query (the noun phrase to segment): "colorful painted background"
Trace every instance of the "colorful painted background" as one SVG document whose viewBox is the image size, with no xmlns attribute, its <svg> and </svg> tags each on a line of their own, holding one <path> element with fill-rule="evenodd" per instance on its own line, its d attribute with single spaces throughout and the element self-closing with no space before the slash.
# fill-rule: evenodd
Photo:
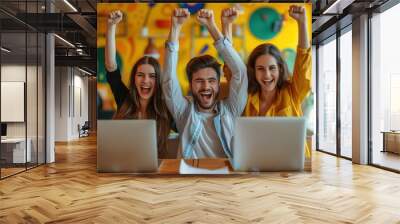
<svg viewBox="0 0 400 224">
<path fill-rule="evenodd" d="M 117 108 L 110 88 L 106 80 L 106 73 L 104 63 L 104 51 L 107 16 L 111 11 L 120 10 L 125 14 L 123 20 L 117 27 L 116 41 L 118 65 L 122 73 L 122 79 L 125 84 L 129 83 L 131 69 L 136 60 L 143 56 L 146 47 L 148 43 L 148 37 L 152 37 L 160 55 L 159 61 L 163 65 L 164 55 L 164 44 L 168 34 L 172 10 L 179 7 L 188 8 L 192 15 L 188 22 L 184 25 L 181 32 L 178 71 L 178 77 L 184 94 L 188 92 L 188 83 L 184 70 L 187 63 L 192 57 L 204 54 L 209 54 L 219 59 L 223 63 L 213 46 L 213 40 L 195 20 L 196 11 L 202 8 L 213 9 L 217 24 L 220 26 L 220 20 L 221 10 L 228 7 L 236 7 L 241 9 L 239 17 L 235 22 L 236 26 L 233 30 L 233 45 L 246 63 L 248 54 L 259 44 L 268 42 L 276 45 L 283 53 L 290 69 L 293 67 L 296 51 L 298 30 L 296 21 L 289 16 L 288 11 L 291 4 L 287 3 L 172 3 L 97 3 L 97 9 L 98 13 L 97 30 L 98 62 L 98 119 L 110 119 Z M 311 4 L 303 4 L 306 8 L 309 21 L 309 34 L 311 40 Z M 220 84 L 227 83 L 223 77 Z"/>
</svg>

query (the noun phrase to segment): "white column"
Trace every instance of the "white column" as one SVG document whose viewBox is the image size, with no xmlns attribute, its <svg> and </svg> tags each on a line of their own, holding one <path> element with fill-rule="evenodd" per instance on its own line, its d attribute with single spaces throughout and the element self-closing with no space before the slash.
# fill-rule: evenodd
<svg viewBox="0 0 400 224">
<path fill-rule="evenodd" d="M 55 49 L 54 34 L 50 33 L 46 35 L 46 106 L 46 163 L 50 163 L 55 162 L 55 147 L 54 143 L 55 129 Z M 47 1 L 46 6 L 48 12 L 54 12 L 54 5 L 49 1 Z"/>
<path fill-rule="evenodd" d="M 47 105 L 46 112 L 47 117 L 46 118 L 47 125 L 46 126 L 46 142 L 47 146 L 46 151 L 46 163 L 51 163 L 55 161 L 54 137 L 55 135 L 55 73 L 54 69 L 55 65 L 55 59 L 54 50 L 55 46 L 54 41 L 54 34 L 47 34 L 46 39 L 46 59 L 47 63 L 46 68 L 46 82 L 47 88 L 46 97 L 47 97 L 46 101 Z"/>
<path fill-rule="evenodd" d="M 352 29 L 352 53 L 353 51 L 352 59 L 353 63 L 352 70 L 353 74 L 352 87 L 353 100 L 352 101 L 352 158 L 353 162 L 359 164 L 368 164 L 368 72 L 368 63 L 367 59 L 368 55 L 368 44 L 367 40 L 368 32 L 368 15 L 363 15 L 353 20 Z"/>
</svg>

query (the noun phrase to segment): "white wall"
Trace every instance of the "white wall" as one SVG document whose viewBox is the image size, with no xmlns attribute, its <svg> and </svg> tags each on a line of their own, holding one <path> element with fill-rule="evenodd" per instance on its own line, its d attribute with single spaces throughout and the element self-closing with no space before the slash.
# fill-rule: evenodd
<svg viewBox="0 0 400 224">
<path fill-rule="evenodd" d="M 25 65 L 2 65 L 1 68 L 1 80 L 4 81 L 20 81 L 25 82 Z M 28 66 L 28 70 L 32 68 Z"/>
<path fill-rule="evenodd" d="M 73 91 L 74 97 L 73 95 L 74 101 L 74 106 L 72 116 L 73 114 L 72 127 L 73 127 L 72 131 L 72 135 L 77 137 L 79 133 L 77 128 L 78 124 L 83 125 L 85 121 L 88 121 L 88 78 L 85 76 L 86 77 L 80 76 L 84 73 L 82 73 L 78 70 L 74 70 L 75 75 L 74 76 L 74 93 Z"/>
<path fill-rule="evenodd" d="M 67 141 L 79 138 L 78 128 L 78 124 L 82 126 L 88 119 L 88 78 L 81 72 L 78 69 L 70 67 L 56 67 L 56 89 L 55 98 L 56 114 L 55 112 L 56 120 L 56 132 L 55 141 Z"/>
<path fill-rule="evenodd" d="M 21 65 L 15 64 L 13 65 L 2 65 L 1 68 L 1 81 L 11 81 L 26 82 L 25 78 L 26 74 L 26 69 L 25 65 Z M 10 137 L 25 137 L 25 122 L 7 122 L 7 136 Z M 31 74 L 32 70 L 37 69 L 32 66 L 28 66 L 27 68 L 28 74 Z M 32 93 L 28 92 L 26 96 L 36 96 L 36 92 Z M 6 110 L 6 108 L 1 108 L 1 110 Z"/>
<path fill-rule="evenodd" d="M 55 141 L 68 141 L 68 119 L 69 115 L 68 111 L 69 107 L 69 101 L 68 103 L 69 98 L 68 94 L 70 81 L 69 68 L 65 67 L 56 67 L 55 70 Z"/>
</svg>

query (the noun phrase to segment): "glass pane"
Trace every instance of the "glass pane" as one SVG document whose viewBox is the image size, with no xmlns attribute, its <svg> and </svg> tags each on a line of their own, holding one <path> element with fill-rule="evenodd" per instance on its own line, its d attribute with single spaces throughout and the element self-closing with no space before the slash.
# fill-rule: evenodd
<svg viewBox="0 0 400 224">
<path fill-rule="evenodd" d="M 319 103 L 318 104 L 319 117 L 318 122 L 319 128 L 318 139 L 319 149 L 325 151 L 336 154 L 336 40 L 334 39 L 326 44 L 319 47 L 318 58 L 319 71 L 318 84 L 319 91 L 318 96 Z"/>
<path fill-rule="evenodd" d="M 44 108 L 45 90 L 43 68 L 45 57 L 44 47 L 45 43 L 44 35 L 39 33 L 20 21 L 26 20 L 36 19 L 39 18 L 31 13 L 43 13 L 45 9 L 45 1 L 3 0 L 0 3 L 0 7 L 10 12 L 19 20 L 0 12 L 1 28 L 0 26 L 2 54 L 1 65 L 1 76 L 2 86 L 5 86 L 2 91 L 2 105 L 8 100 L 10 105 L 0 107 L 3 113 L 14 116 L 14 118 L 6 117 L 2 117 L 4 132 L 8 131 L 3 137 L 1 148 L 2 153 L 0 157 L 1 177 L 4 177 L 37 165 L 38 163 L 43 163 L 45 159 L 44 148 L 44 138 L 45 112 Z M 7 99 L 3 101 L 3 96 Z M 34 23 L 38 21 L 30 21 Z"/>
<path fill-rule="evenodd" d="M 341 103 L 340 108 L 341 130 L 341 155 L 347 157 L 352 158 L 352 34 L 351 30 L 340 37 L 340 66 L 341 70 L 340 87 L 340 101 Z"/>
<path fill-rule="evenodd" d="M 393 27 L 397 27 L 397 22 L 400 21 L 400 5 L 397 5 L 392 8 L 384 12 L 373 17 L 372 22 L 372 77 L 371 83 L 372 87 L 372 140 L 372 163 L 393 169 L 400 170 L 400 105 L 398 96 L 400 95 L 400 65 L 398 61 L 398 52 L 400 52 L 400 46 L 398 42 L 400 35 Z"/>
<path fill-rule="evenodd" d="M 2 124 L 6 126 L 7 132 L 1 140 L 2 177 L 8 176 L 16 173 L 25 170 L 25 163 L 30 157 L 30 151 L 26 152 L 26 131 L 25 108 L 26 74 L 26 36 L 25 32 L 15 33 L 13 32 L 1 33 L 1 45 L 7 51 L 1 50 L 2 57 L 1 66 L 1 115 Z"/>
<path fill-rule="evenodd" d="M 38 121 L 37 117 L 38 113 L 37 109 L 38 99 L 37 93 L 38 89 L 37 87 L 38 75 L 38 69 L 37 65 L 38 61 L 38 48 L 37 50 L 38 42 L 37 32 L 31 32 L 27 34 L 28 53 L 27 74 L 27 80 L 26 84 L 27 88 L 26 100 L 27 106 L 27 141 L 29 145 L 28 150 L 30 147 L 30 154 L 27 154 L 31 157 L 28 160 L 28 168 L 32 167 L 37 165 L 37 155 L 38 145 L 37 143 Z"/>
</svg>

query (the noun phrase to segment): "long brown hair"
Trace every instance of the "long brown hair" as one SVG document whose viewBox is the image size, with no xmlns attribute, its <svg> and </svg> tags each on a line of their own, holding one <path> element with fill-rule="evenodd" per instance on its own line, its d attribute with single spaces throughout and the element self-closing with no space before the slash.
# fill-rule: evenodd
<svg viewBox="0 0 400 224">
<path fill-rule="evenodd" d="M 271 44 L 261 44 L 254 49 L 251 53 L 249 57 L 247 65 L 248 85 L 248 93 L 253 94 L 260 91 L 261 88 L 259 83 L 257 82 L 255 72 L 255 63 L 259 56 L 263 55 L 268 54 L 272 56 L 276 59 L 278 65 L 279 73 L 279 78 L 277 84 L 278 89 L 282 88 L 287 82 L 290 75 L 287 65 L 285 61 L 282 56 L 281 52 L 279 50 L 275 45 Z"/>
<path fill-rule="evenodd" d="M 138 119 L 138 116 L 140 108 L 140 97 L 136 88 L 135 81 L 135 77 L 137 70 L 140 65 L 147 64 L 151 65 L 154 68 L 156 76 L 156 82 L 153 96 L 151 98 L 146 111 L 148 119 L 155 119 L 157 124 L 158 147 L 159 155 L 164 153 L 166 149 L 167 139 L 169 134 L 170 128 L 171 117 L 167 108 L 164 101 L 162 93 L 161 84 L 161 72 L 160 65 L 157 60 L 151 57 L 145 56 L 137 61 L 133 67 L 130 78 L 129 93 L 121 106 L 114 115 L 113 119 Z"/>
</svg>

